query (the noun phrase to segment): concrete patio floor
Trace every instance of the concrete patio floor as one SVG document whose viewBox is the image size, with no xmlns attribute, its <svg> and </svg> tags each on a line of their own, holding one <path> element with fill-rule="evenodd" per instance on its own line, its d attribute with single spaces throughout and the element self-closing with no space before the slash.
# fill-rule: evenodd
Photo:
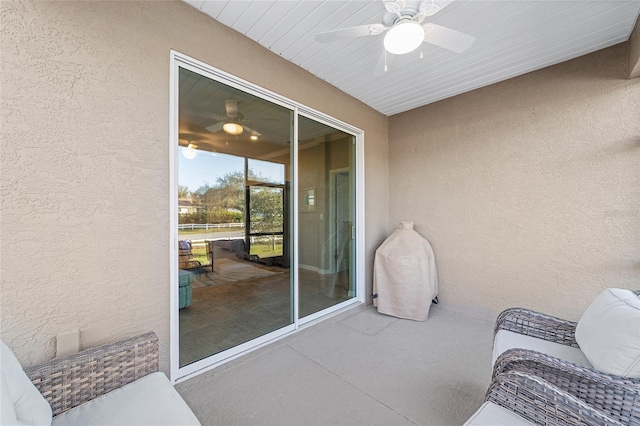
<svg viewBox="0 0 640 426">
<path fill-rule="evenodd" d="M 446 312 L 433 305 L 427 322 L 418 322 L 382 315 L 372 307 L 354 308 L 177 385 L 178 390 L 204 425 L 461 425 L 481 405 L 491 375 L 491 353 L 493 324 Z"/>
</svg>

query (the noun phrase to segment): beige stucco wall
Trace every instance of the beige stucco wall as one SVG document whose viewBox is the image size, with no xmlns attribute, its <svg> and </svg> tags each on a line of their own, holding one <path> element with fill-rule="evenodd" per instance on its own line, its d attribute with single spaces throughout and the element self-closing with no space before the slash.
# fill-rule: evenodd
<svg viewBox="0 0 640 426">
<path fill-rule="evenodd" d="M 387 151 L 387 118 L 183 3 L 182 2 L 1 2 L 2 165 L 1 269 L 0 334 L 24 364 L 33 364 L 54 356 L 56 334 L 80 328 L 84 347 L 151 330 L 160 336 L 163 369 L 167 369 L 169 333 L 169 56 L 171 48 L 363 129 L 366 147 L 367 290 L 370 294 L 372 257 L 387 228 L 388 178 Z"/>
<path fill-rule="evenodd" d="M 524 306 L 577 320 L 590 301 L 605 287 L 640 288 L 640 80 L 626 80 L 627 47 L 624 43 L 589 55 L 411 111 L 390 117 L 389 143 L 390 155 L 390 227 L 402 220 L 415 221 L 417 231 L 430 241 L 435 251 L 440 283 L 440 300 L 444 308 L 491 320 L 500 310 L 513 306 Z"/>
</svg>

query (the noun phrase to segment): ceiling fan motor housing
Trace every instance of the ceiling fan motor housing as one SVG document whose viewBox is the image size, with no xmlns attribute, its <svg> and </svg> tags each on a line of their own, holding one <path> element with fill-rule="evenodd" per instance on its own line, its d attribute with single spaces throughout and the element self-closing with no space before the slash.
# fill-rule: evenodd
<svg viewBox="0 0 640 426">
<path fill-rule="evenodd" d="M 395 12 L 390 11 L 390 7 L 385 3 L 385 12 L 383 13 L 382 22 L 386 27 L 390 27 L 404 19 L 409 19 L 416 20 L 415 18 L 419 15 L 422 9 L 433 14 L 440 8 L 436 3 L 430 0 L 426 0 L 422 1 L 418 0 L 406 0 L 408 1 L 390 2 L 395 4 L 402 8 Z M 430 10 L 433 8 L 437 8 L 437 10 Z"/>
</svg>

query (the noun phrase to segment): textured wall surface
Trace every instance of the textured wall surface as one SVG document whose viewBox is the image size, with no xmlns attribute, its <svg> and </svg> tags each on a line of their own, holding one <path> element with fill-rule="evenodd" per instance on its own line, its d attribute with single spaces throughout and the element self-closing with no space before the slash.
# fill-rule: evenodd
<svg viewBox="0 0 640 426">
<path fill-rule="evenodd" d="M 414 221 L 416 230 L 430 241 L 436 254 L 442 306 L 489 320 L 506 307 L 525 306 L 576 320 L 600 291 L 607 287 L 640 288 L 640 79 L 626 80 L 627 46 L 623 44 L 389 118 L 390 180 L 390 228 L 400 221 Z"/>
<path fill-rule="evenodd" d="M 54 357 L 56 334 L 80 328 L 84 348 L 152 329 L 160 336 L 163 370 L 168 366 L 169 326 L 169 58 L 171 48 L 363 129 L 366 137 L 367 279 L 370 294 L 372 254 L 385 233 L 388 220 L 387 118 L 181 2 L 0 2 L 1 18 L 2 149 L 1 168 L 2 219 L 1 230 L 1 337 L 12 347 L 23 364 L 32 364 Z"/>
</svg>

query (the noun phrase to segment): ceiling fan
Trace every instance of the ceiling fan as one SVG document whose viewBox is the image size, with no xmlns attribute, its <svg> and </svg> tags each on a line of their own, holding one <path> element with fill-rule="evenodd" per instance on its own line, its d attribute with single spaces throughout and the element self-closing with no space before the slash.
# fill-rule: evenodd
<svg viewBox="0 0 640 426">
<path fill-rule="evenodd" d="M 386 32 L 384 39 L 385 57 L 387 52 L 396 55 L 402 55 L 413 51 L 425 42 L 444 48 L 460 54 L 470 48 L 476 39 L 472 36 L 437 24 L 427 22 L 427 18 L 435 14 L 454 1 L 452 0 L 382 0 L 385 8 L 382 18 L 382 23 L 378 23 L 339 29 L 316 34 L 316 41 L 321 42 L 332 42 L 337 40 L 367 36 L 375 36 Z"/>
<path fill-rule="evenodd" d="M 227 99 L 225 102 L 226 116 L 214 114 L 211 116 L 219 122 L 206 127 L 206 130 L 213 133 L 216 133 L 222 130 L 227 134 L 236 136 L 242 134 L 245 130 L 251 134 L 252 139 L 260 136 L 262 134 L 252 129 L 245 124 L 248 120 L 245 120 L 243 115 L 238 110 L 238 99 Z"/>
</svg>

